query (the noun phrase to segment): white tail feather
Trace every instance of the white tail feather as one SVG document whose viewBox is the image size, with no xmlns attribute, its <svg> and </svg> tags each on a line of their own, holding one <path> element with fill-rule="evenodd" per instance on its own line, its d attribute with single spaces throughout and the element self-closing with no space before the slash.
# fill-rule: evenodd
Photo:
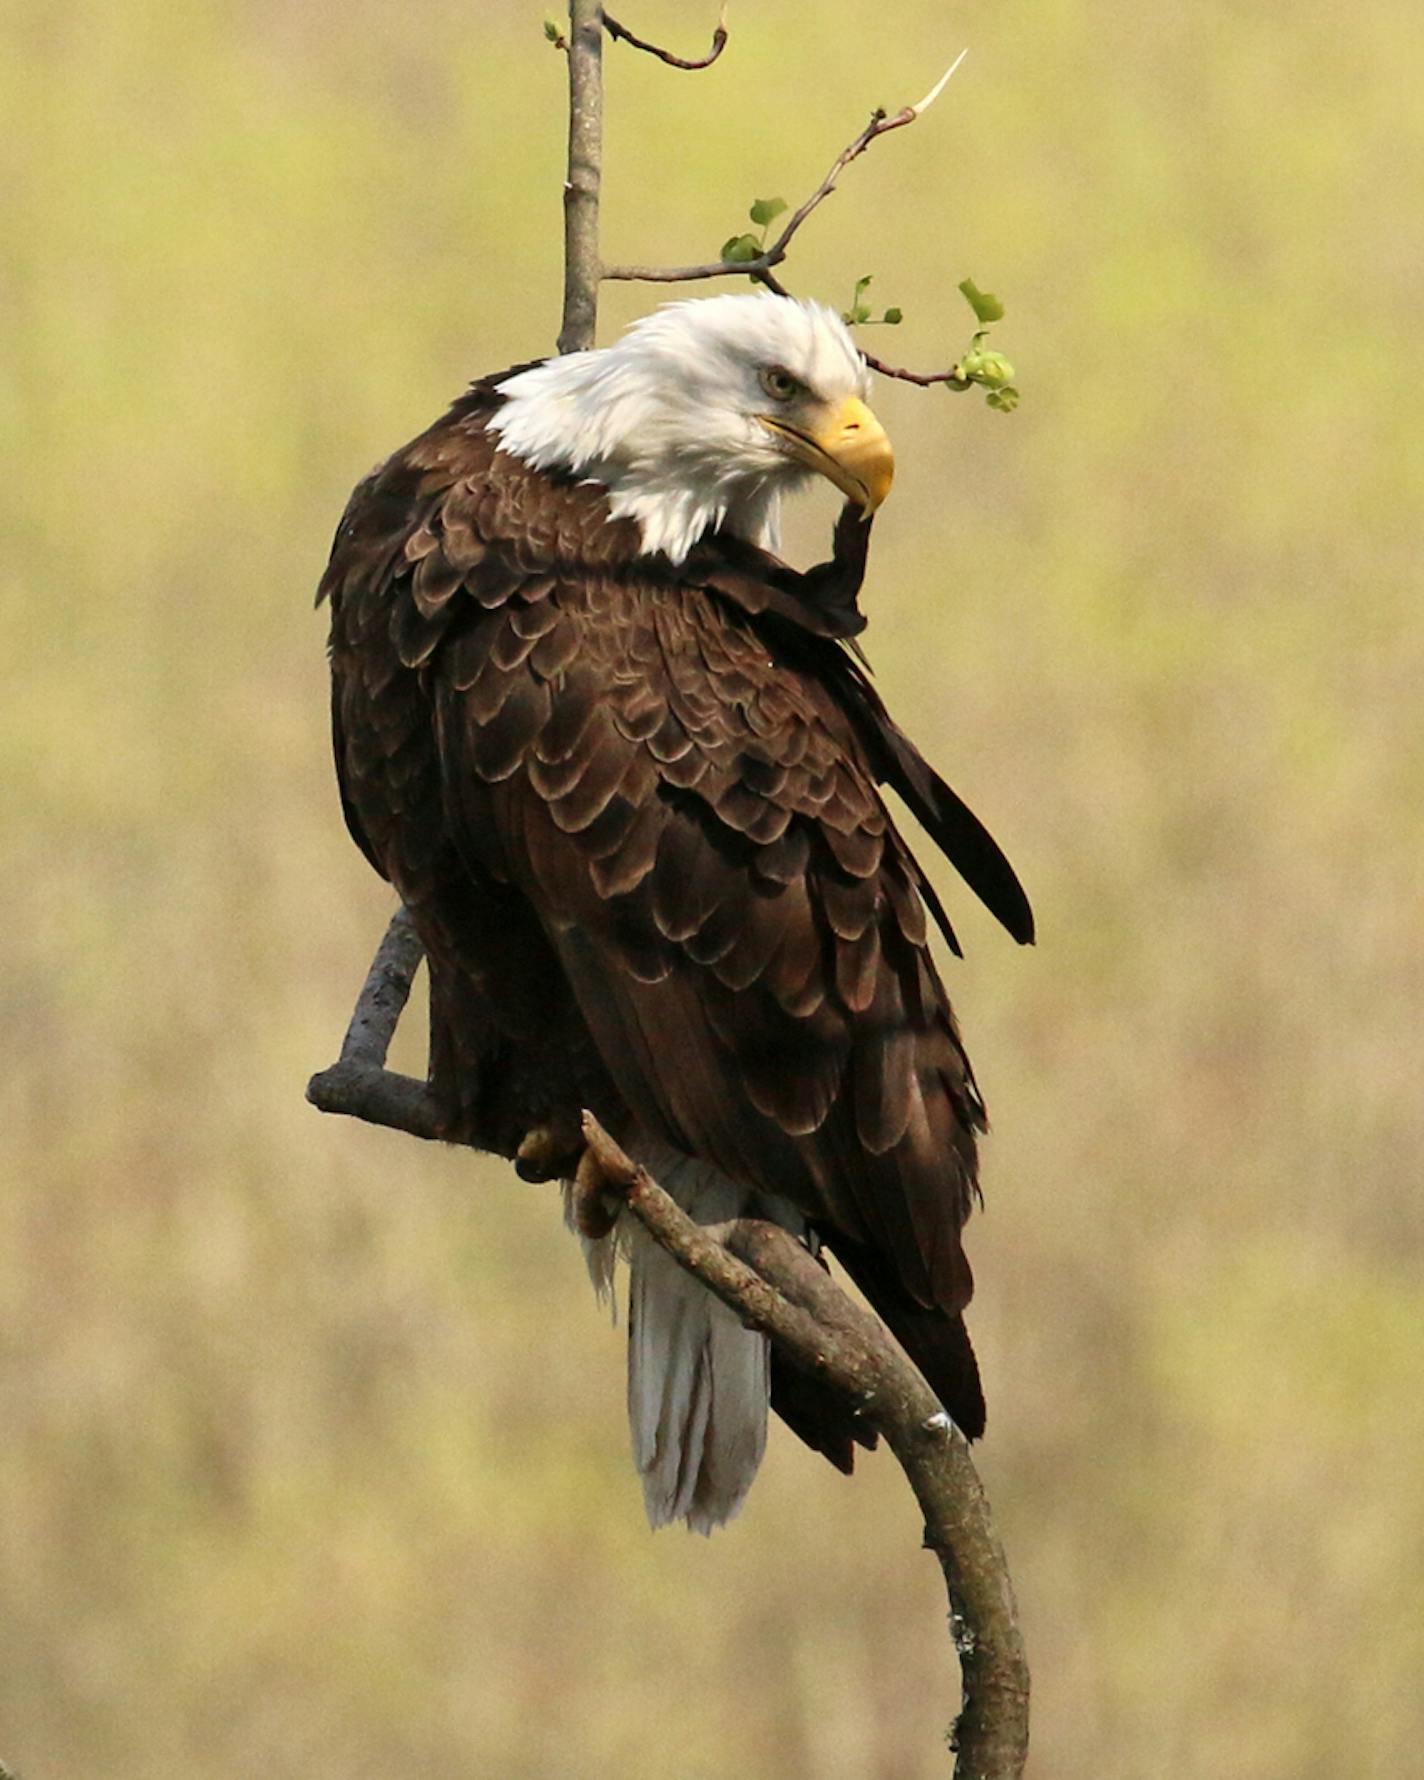
<svg viewBox="0 0 1424 1780">
<path fill-rule="evenodd" d="M 769 1391 L 769 1357 L 765 1338 L 744 1328 L 734 1315 L 641 1230 L 632 1233 L 629 1326 L 628 1409 L 635 1461 L 641 1474 L 648 1517 L 654 1528 L 683 1517 L 694 1530 L 705 1532 L 732 1517 L 741 1506 L 764 1452 Z"/>
<path fill-rule="evenodd" d="M 590 1273 L 601 1296 L 609 1290 L 615 1251 L 625 1251 L 630 1264 L 628 1406 L 634 1458 L 642 1479 L 647 1513 L 653 1528 L 684 1518 L 692 1530 L 706 1533 L 735 1516 L 745 1499 L 764 1453 L 770 1389 L 770 1348 L 625 1214 L 611 1238 L 584 1244 Z M 662 1145 L 645 1142 L 626 1146 L 690 1215 L 703 1224 L 739 1217 L 751 1207 L 800 1232 L 803 1221 L 789 1204 L 741 1188 L 709 1164 L 684 1157 Z"/>
</svg>

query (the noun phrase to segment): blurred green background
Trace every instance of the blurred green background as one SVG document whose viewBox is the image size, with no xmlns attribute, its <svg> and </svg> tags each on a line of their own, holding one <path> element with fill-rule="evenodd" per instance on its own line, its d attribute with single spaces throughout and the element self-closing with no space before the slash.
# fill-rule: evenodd
<svg viewBox="0 0 1424 1780">
<path fill-rule="evenodd" d="M 848 1484 L 780 1433 L 742 1519 L 712 1541 L 646 1532 L 622 1414 L 622 1337 L 594 1305 L 554 1195 L 491 1165 L 309 1111 L 304 1079 L 331 1057 L 390 901 L 343 834 L 327 757 L 322 620 L 310 598 L 348 487 L 476 374 L 549 349 L 557 326 L 564 64 L 541 40 L 542 5 L 8 0 L 0 39 L 4 682 L 0 721 L 7 843 L 0 1132 L 0 1751 L 31 1780 L 365 1780 L 396 1773 L 509 1780 L 915 1780 L 949 1771 L 940 1739 L 957 1693 L 939 1583 L 898 1471 L 881 1456 Z M 1014 1567 L 1036 1681 L 1035 1777 L 1299 1780 L 1417 1773 L 1424 1758 L 1424 1202 L 1419 1030 L 1424 1009 L 1424 653 L 1418 607 L 1424 109 L 1417 1 L 1145 9 L 1135 0 L 756 7 L 744 4 L 722 64 L 692 77 L 611 48 L 604 246 L 612 259 L 705 259 L 759 195 L 804 195 L 871 108 L 917 98 L 965 42 L 974 53 L 925 121 L 876 145 L 799 239 L 790 282 L 839 304 L 863 271 L 908 320 L 867 344 L 928 368 L 964 346 L 963 275 L 1003 295 L 1025 402 L 1009 420 L 972 398 L 887 385 L 876 396 L 902 466 L 872 562 L 869 647 L 891 706 L 1008 847 L 1036 898 L 1042 943 L 1020 953 L 941 869 L 969 958 L 948 975 L 996 1122 L 971 1249 L 992 1426 L 980 1459 Z M 626 0 L 629 24 L 690 51 L 705 43 L 712 6 Z M 603 339 L 658 295 L 624 287 L 605 293 Z M 825 538 L 829 499 L 796 526 L 803 561 Z"/>
</svg>

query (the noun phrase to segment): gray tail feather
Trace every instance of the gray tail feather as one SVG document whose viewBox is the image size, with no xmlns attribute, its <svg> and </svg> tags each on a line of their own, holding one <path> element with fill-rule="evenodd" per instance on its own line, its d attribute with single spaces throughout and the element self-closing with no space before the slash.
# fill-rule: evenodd
<svg viewBox="0 0 1424 1780">
<path fill-rule="evenodd" d="M 630 1265 L 628 1408 L 635 1462 L 641 1475 L 648 1518 L 654 1528 L 683 1517 L 691 1529 L 705 1533 L 736 1515 L 749 1489 L 765 1449 L 770 1385 L 769 1349 L 765 1338 L 743 1327 L 733 1313 L 639 1229 L 632 1234 Z"/>
<path fill-rule="evenodd" d="M 647 1514 L 654 1529 L 679 1518 L 704 1535 L 733 1517 L 741 1508 L 764 1453 L 771 1383 L 769 1343 L 743 1326 L 735 1315 L 625 1215 L 614 1237 L 585 1245 L 591 1274 L 601 1292 L 609 1286 L 615 1244 L 629 1259 L 628 1409 L 634 1457 L 642 1480 Z M 804 1222 L 789 1205 L 747 1192 L 709 1165 L 646 1142 L 628 1148 L 696 1221 L 708 1224 L 740 1216 L 754 1199 L 760 1215 L 772 1214 L 799 1232 Z"/>
</svg>

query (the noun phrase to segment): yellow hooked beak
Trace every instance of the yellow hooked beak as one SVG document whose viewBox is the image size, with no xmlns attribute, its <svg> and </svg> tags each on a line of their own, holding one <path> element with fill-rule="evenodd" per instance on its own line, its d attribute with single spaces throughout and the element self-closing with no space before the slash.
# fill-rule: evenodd
<svg viewBox="0 0 1424 1780">
<path fill-rule="evenodd" d="M 827 408 L 813 427 L 803 429 L 780 417 L 764 414 L 759 417 L 763 424 L 786 440 L 792 454 L 809 468 L 825 476 L 851 500 L 859 502 L 867 519 L 882 503 L 891 486 L 894 472 L 894 454 L 884 429 L 869 408 L 856 397 L 849 397 L 834 408 Z"/>
</svg>

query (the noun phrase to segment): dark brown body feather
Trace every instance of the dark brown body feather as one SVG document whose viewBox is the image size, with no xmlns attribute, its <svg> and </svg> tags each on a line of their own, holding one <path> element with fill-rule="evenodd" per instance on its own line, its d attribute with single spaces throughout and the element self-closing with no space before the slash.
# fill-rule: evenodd
<svg viewBox="0 0 1424 1780">
<path fill-rule="evenodd" d="M 601 489 L 532 470 L 497 449 L 484 424 L 500 399 L 490 381 L 372 475 L 352 495 L 320 593 L 331 600 L 334 740 L 343 804 L 357 843 L 408 904 L 429 950 L 432 984 L 432 1079 L 452 1133 L 509 1156 L 534 1126 L 569 1127 L 586 1105 L 616 1132 L 635 1126 L 750 1186 L 797 1202 L 895 1329 L 966 1433 L 981 1431 L 984 1405 L 961 1314 L 973 1287 L 959 1236 L 973 1196 L 982 1105 L 927 944 L 925 904 L 949 927 L 876 788 L 890 781 L 1017 937 L 1032 937 L 1027 903 L 993 841 L 901 736 L 839 640 L 862 627 L 855 607 L 869 527 L 843 518 L 833 561 L 802 576 L 746 543 L 714 535 L 680 567 L 640 554 L 636 527 L 610 519 Z M 782 1377 L 773 1401 L 802 1436 L 848 1467 L 845 1418 L 814 1392 Z"/>
</svg>

